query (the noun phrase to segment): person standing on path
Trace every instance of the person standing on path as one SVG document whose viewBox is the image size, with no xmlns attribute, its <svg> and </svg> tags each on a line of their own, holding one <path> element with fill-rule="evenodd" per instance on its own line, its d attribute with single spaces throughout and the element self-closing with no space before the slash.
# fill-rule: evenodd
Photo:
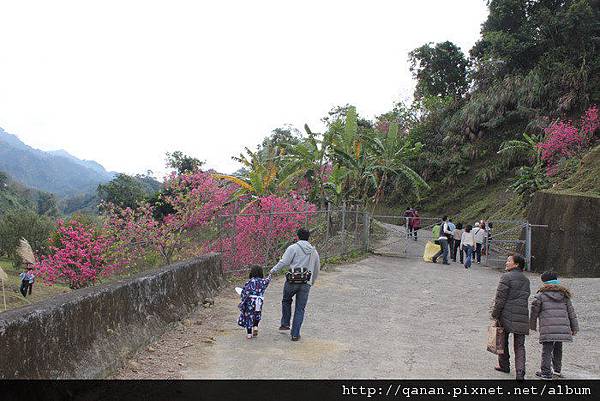
<svg viewBox="0 0 600 401">
<path fill-rule="evenodd" d="M 452 235 L 448 236 L 449 253 L 451 257 L 453 253 L 454 248 L 455 244 L 454 237 L 454 232 L 457 226 L 453 223 L 452 218 L 448 218 L 448 225 L 450 232 L 451 230 Z"/>
<path fill-rule="evenodd" d="M 477 257 L 477 264 L 480 264 L 481 260 L 482 248 L 484 240 L 486 233 L 486 231 L 480 227 L 480 223 L 478 222 L 476 223 L 475 224 L 475 229 L 474 227 L 473 232 L 475 239 L 476 246 L 475 251 L 475 253 Z"/>
<path fill-rule="evenodd" d="M 572 342 L 579 329 L 577 317 L 571 301 L 572 295 L 569 289 L 561 285 L 555 272 L 545 272 L 540 276 L 543 283 L 535 295 L 531 306 L 530 329 L 536 331 L 537 321 L 539 317 L 539 341 L 542 345 L 542 355 L 540 371 L 536 372 L 536 376 L 546 380 L 551 380 L 554 375 L 561 377 L 563 342 Z"/>
<path fill-rule="evenodd" d="M 498 356 L 498 365 L 495 369 L 501 372 L 510 373 L 510 359 L 508 343 L 510 333 L 513 333 L 515 360 L 516 380 L 524 380 L 526 359 L 525 348 L 525 336 L 529 334 L 529 316 L 528 301 L 530 294 L 530 282 L 523 272 L 525 261 L 522 255 L 514 254 L 507 258 L 505 266 L 506 272 L 502 274 L 496 293 L 495 299 L 491 314 L 492 319 L 498 320 L 499 325 L 503 327 L 505 332 L 504 353 Z"/>
<path fill-rule="evenodd" d="M 453 231 L 453 236 L 454 240 L 453 243 L 453 247 L 451 251 L 451 257 L 453 262 L 457 262 L 457 250 L 460 255 L 460 264 L 464 263 L 463 252 L 461 245 L 462 235 L 464 231 L 462 223 L 458 223 Z"/>
<path fill-rule="evenodd" d="M 412 224 L 412 229 L 414 236 L 414 241 L 418 241 L 418 231 L 421 227 L 421 219 L 419 214 L 417 210 L 413 208 L 413 216 L 412 220 L 413 226 Z"/>
<path fill-rule="evenodd" d="M 300 331 L 303 321 L 309 294 L 311 287 L 316 281 L 320 267 L 320 259 L 317 250 L 308 241 L 311 233 L 306 229 L 301 228 L 297 231 L 298 241 L 287 248 L 279 262 L 270 270 L 270 274 L 274 274 L 283 268 L 289 266 L 289 270 L 286 276 L 286 281 L 284 285 L 282 303 L 282 314 L 280 330 L 290 330 L 291 310 L 292 300 L 295 296 L 295 308 L 291 330 L 291 341 L 298 341 L 300 338 Z"/>
<path fill-rule="evenodd" d="M 437 259 L 441 254 L 443 258 L 443 264 L 449 265 L 448 258 L 449 250 L 448 243 L 449 239 L 453 234 L 449 227 L 448 222 L 448 216 L 443 216 L 441 225 L 440 232 L 438 239 L 441 249 L 432 258 L 432 263 L 437 263 Z"/>
<path fill-rule="evenodd" d="M 471 267 L 473 254 L 473 250 L 475 246 L 475 241 L 471 225 L 467 225 L 464 231 L 461 236 L 461 244 L 462 248 L 461 253 L 461 263 L 462 261 L 462 254 L 463 249 L 466 257 L 465 260 L 464 265 L 467 269 Z"/>
<path fill-rule="evenodd" d="M 411 207 L 407 207 L 403 215 L 405 219 L 406 225 L 406 234 L 407 238 L 411 237 L 412 235 L 414 225 L 413 224 L 414 211 Z"/>
</svg>

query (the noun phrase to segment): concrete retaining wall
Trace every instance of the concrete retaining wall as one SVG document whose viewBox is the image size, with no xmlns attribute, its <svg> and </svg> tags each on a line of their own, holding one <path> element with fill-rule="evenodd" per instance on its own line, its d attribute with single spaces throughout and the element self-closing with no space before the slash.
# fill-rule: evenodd
<svg viewBox="0 0 600 401">
<path fill-rule="evenodd" d="M 548 228 L 536 227 L 532 228 L 532 270 L 539 272 L 551 270 L 573 277 L 600 277 L 600 264 L 598 260 L 598 245 L 600 241 L 600 198 L 585 196 L 557 194 L 548 192 L 537 192 L 529 208 L 528 221 L 532 224 L 548 225 Z"/>
<path fill-rule="evenodd" d="M 141 274 L 112 284 L 78 290 L 29 306 L 0 314 L 0 378 L 94 378 L 103 377 L 119 366 L 128 355 L 147 344 L 167 329 L 169 323 L 182 319 L 207 297 L 211 296 L 223 281 L 222 258 L 217 254 L 210 254 Z"/>
</svg>

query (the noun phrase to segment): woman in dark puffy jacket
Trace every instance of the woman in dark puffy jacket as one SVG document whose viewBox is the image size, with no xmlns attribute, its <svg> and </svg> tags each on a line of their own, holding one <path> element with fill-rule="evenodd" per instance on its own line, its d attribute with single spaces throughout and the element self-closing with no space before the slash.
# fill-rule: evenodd
<svg viewBox="0 0 600 401">
<path fill-rule="evenodd" d="M 556 376 L 561 377 L 562 351 L 562 342 L 572 342 L 572 336 L 578 332 L 578 320 L 571 301 L 572 296 L 570 290 L 561 285 L 555 272 L 545 272 L 540 276 L 543 284 L 535 295 L 531 306 L 530 329 L 535 331 L 537 322 L 539 318 L 539 340 L 542 345 L 542 353 L 541 370 L 536 372 L 536 376 L 548 380 L 553 378 L 553 372 Z"/>
<path fill-rule="evenodd" d="M 523 380 L 525 375 L 525 336 L 529 334 L 529 318 L 528 299 L 530 295 L 530 282 L 523 272 L 525 261 L 522 255 L 515 254 L 508 257 L 505 267 L 506 272 L 502 274 L 496 293 L 494 304 L 491 315 L 505 330 L 504 353 L 498 356 L 499 365 L 494 369 L 506 373 L 510 373 L 510 359 L 508 345 L 509 334 L 513 333 L 515 360 L 516 380 Z"/>
</svg>

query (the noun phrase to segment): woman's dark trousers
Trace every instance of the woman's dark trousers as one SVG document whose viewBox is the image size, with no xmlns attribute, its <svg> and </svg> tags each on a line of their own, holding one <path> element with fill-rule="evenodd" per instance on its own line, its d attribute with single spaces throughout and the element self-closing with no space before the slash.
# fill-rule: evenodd
<svg viewBox="0 0 600 401">
<path fill-rule="evenodd" d="M 513 342 L 515 357 L 515 368 L 517 377 L 524 377 L 525 373 L 526 354 L 525 351 L 525 334 L 513 334 Z M 505 333 L 505 341 L 504 354 L 498 356 L 499 366 L 502 369 L 507 371 L 510 370 L 510 358 L 508 342 L 510 333 Z"/>
<path fill-rule="evenodd" d="M 461 241 L 455 239 L 453 244 L 452 255 L 452 259 L 455 263 L 457 259 L 457 252 L 461 253 L 460 254 L 460 262 L 462 265 L 463 261 L 463 252 L 461 248 Z"/>
</svg>

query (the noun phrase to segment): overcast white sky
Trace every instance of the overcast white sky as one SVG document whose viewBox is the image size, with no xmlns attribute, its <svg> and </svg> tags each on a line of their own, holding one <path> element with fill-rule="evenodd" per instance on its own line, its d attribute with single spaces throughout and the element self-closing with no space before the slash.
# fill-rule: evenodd
<svg viewBox="0 0 600 401">
<path fill-rule="evenodd" d="M 484 0 L 356 0 L 192 1 L 171 0 L 35 1 L 22 0 L 0 2 L 0 126 L 28 144 L 44 150 L 64 149 L 80 158 L 96 160 L 110 170 L 134 174 L 150 169 L 160 176 L 164 171 L 164 152 L 178 150 L 207 161 L 207 166 L 223 172 L 233 172 L 239 166 L 229 158 L 239 153 L 245 146 L 254 147 L 273 129 L 288 123 L 300 129 L 306 122 L 317 132 L 321 127 L 320 119 L 335 105 L 354 104 L 361 115 L 372 117 L 390 109 L 395 101 L 411 96 L 413 85 L 407 62 L 407 52 L 427 42 L 451 40 L 467 52 L 479 36 L 480 26 L 488 14 Z"/>
</svg>

